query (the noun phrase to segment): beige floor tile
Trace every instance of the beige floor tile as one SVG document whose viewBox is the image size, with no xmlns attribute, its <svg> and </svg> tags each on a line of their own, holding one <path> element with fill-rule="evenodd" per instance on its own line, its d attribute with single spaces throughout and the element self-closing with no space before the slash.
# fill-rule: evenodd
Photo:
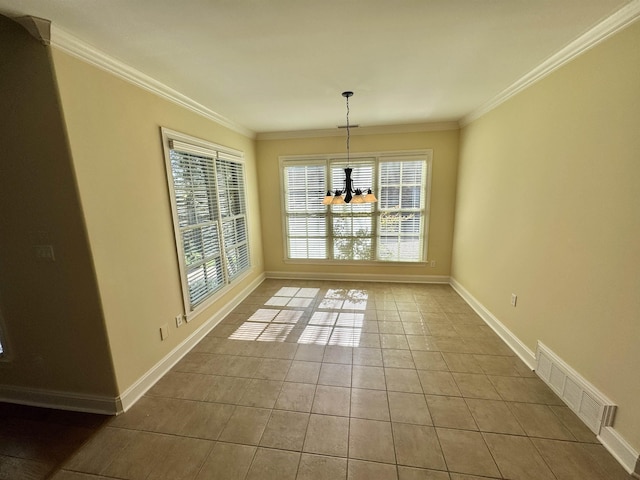
<svg viewBox="0 0 640 480">
<path fill-rule="evenodd" d="M 278 398 L 275 404 L 274 408 L 284 410 L 288 410 L 302 412 L 310 412 L 315 394 L 316 385 L 311 384 L 284 382 Z"/>
<path fill-rule="evenodd" d="M 349 417 L 350 405 L 350 395 L 351 389 L 346 387 L 336 387 L 332 386 L 318 385 L 316 389 L 315 395 L 312 407 L 312 413 L 330 415 L 345 416 Z"/>
<path fill-rule="evenodd" d="M 383 360 L 384 367 L 398 368 L 416 369 L 413 359 L 413 357 L 410 350 L 405 350 L 383 349 L 382 352 Z"/>
<path fill-rule="evenodd" d="M 482 338 L 468 338 L 466 339 L 473 348 L 472 349 L 471 353 L 489 355 L 510 356 L 514 356 L 513 352 L 499 337 L 495 336 L 491 338 L 486 337 Z"/>
<path fill-rule="evenodd" d="M 273 380 L 284 381 L 292 362 L 290 360 L 282 359 L 271 359 L 265 358 L 255 373 L 253 378 L 268 380 Z"/>
<path fill-rule="evenodd" d="M 396 465 L 393 465 L 359 460 L 349 459 L 348 464 L 348 473 L 347 480 L 398 480 Z"/>
<path fill-rule="evenodd" d="M 478 398 L 500 400 L 501 398 L 486 375 L 482 374 L 462 373 L 451 373 L 463 397 L 468 398 Z"/>
<path fill-rule="evenodd" d="M 473 354 L 445 352 L 442 354 L 450 372 L 477 373 L 485 373 L 477 362 Z"/>
<path fill-rule="evenodd" d="M 298 466 L 300 459 L 300 454 L 296 452 L 258 448 L 246 478 L 248 480 L 295 480 Z"/>
<path fill-rule="evenodd" d="M 434 337 L 430 336 L 414 335 L 407 335 L 407 340 L 409 347 L 412 351 L 438 351 L 439 349 Z"/>
<path fill-rule="evenodd" d="M 301 457 L 296 480 L 343 480 L 346 478 L 347 466 L 347 459 L 304 453 Z"/>
<path fill-rule="evenodd" d="M 384 349 L 397 349 L 409 350 L 409 344 L 405 335 L 391 334 L 380 334 L 381 347 Z"/>
<path fill-rule="evenodd" d="M 384 334 L 392 334 L 405 335 L 405 331 L 403 327 L 403 322 L 380 321 L 379 324 L 379 333 Z"/>
<path fill-rule="evenodd" d="M 567 428 L 566 429 L 561 421 L 547 405 L 509 402 L 508 406 L 525 431 L 528 436 L 562 440 L 576 440 Z"/>
<path fill-rule="evenodd" d="M 285 379 L 287 382 L 304 383 L 316 384 L 318 380 L 320 369 L 322 364 L 317 362 L 293 361 L 291 365 L 288 373 Z"/>
<path fill-rule="evenodd" d="M 480 480 L 495 479 L 499 479 L 502 477 L 491 477 L 470 475 L 454 473 L 450 473 L 450 476 L 451 480 Z"/>
<path fill-rule="evenodd" d="M 363 333 L 379 333 L 379 322 L 375 319 L 377 319 L 377 315 L 373 311 L 373 316 L 369 314 L 372 312 L 365 312 L 365 318 L 363 321 L 361 329 Z M 374 318 L 366 318 L 368 317 L 376 317 Z"/>
<path fill-rule="evenodd" d="M 427 336 L 431 335 L 431 331 L 425 322 L 407 322 L 403 320 L 402 325 L 403 323 L 403 330 L 406 335 L 416 335 Z"/>
<path fill-rule="evenodd" d="M 325 346 L 323 345 L 299 345 L 295 355 L 294 360 L 305 361 L 318 362 L 322 362 L 323 356 L 324 356 Z"/>
<path fill-rule="evenodd" d="M 215 443 L 209 441 L 169 435 L 142 432 L 116 457 L 111 462 L 101 473 L 106 476 L 110 476 L 127 479 L 148 478 L 156 478 L 160 480 L 169 480 L 177 478 L 193 479 L 196 475 Z"/>
<path fill-rule="evenodd" d="M 417 312 L 418 310 L 417 305 L 415 302 L 411 301 L 397 301 L 396 304 L 398 311 L 401 312 L 400 316 L 402 316 L 404 312 Z"/>
<path fill-rule="evenodd" d="M 209 383 L 206 392 L 206 401 L 211 402 L 234 404 L 238 402 L 251 380 L 246 378 L 219 376 L 209 376 Z"/>
<path fill-rule="evenodd" d="M 573 413 L 484 323 L 450 287 L 439 285 L 351 284 L 346 287 L 332 282 L 266 280 L 127 412 L 104 423 L 74 456 L 63 449 L 73 431 L 66 428 L 55 436 L 30 427 L 35 419 L 27 419 L 21 429 L 0 411 L 0 478 L 15 478 L 43 479 L 66 458 L 70 459 L 52 480 L 162 479 L 211 480 L 257 479 L 416 480 L 486 480 L 490 478 L 579 480 L 629 480 L 626 472 Z M 254 328 L 263 335 L 262 341 L 241 340 L 228 335 Z M 324 297 L 335 302 L 351 310 L 313 311 Z M 286 303 L 312 302 L 309 307 L 265 306 L 265 302 Z M 323 339 L 312 339 L 306 327 L 325 330 Z M 31 434 L 33 442 L 23 442 Z"/>
<path fill-rule="evenodd" d="M 461 396 L 461 393 L 451 373 L 440 371 L 435 371 L 419 370 L 418 373 L 424 394 L 456 396 Z"/>
<path fill-rule="evenodd" d="M 388 392 L 388 397 L 390 414 L 392 422 L 398 422 L 425 425 L 433 425 L 424 395 L 420 394 L 397 392 Z"/>
<path fill-rule="evenodd" d="M 311 414 L 303 448 L 303 452 L 343 457 L 347 457 L 348 447 L 349 425 L 349 418 L 333 416 Z"/>
<path fill-rule="evenodd" d="M 500 473 L 480 433 L 466 430 L 457 430 L 440 428 L 436 428 L 438 437 L 449 471 L 468 474 L 500 477 Z"/>
<path fill-rule="evenodd" d="M 351 387 L 351 382 L 352 366 L 347 364 L 339 364 L 323 363 L 319 374 L 318 384 L 334 386 Z"/>
<path fill-rule="evenodd" d="M 412 350 L 412 355 L 416 370 L 423 370 L 448 371 L 448 367 L 441 353 L 437 352 L 424 351 Z"/>
<path fill-rule="evenodd" d="M 247 474 L 248 470 L 256 451 L 256 447 L 252 446 L 232 444 L 217 442 L 204 464 L 196 479 L 197 480 L 243 480 Z"/>
<path fill-rule="evenodd" d="M 447 323 L 429 323 L 429 330 L 431 335 L 441 337 L 451 336 L 455 337 L 459 335 L 458 334 L 453 324 Z"/>
<path fill-rule="evenodd" d="M 168 397 L 201 401 L 206 399 L 210 382 L 214 377 L 210 375 L 182 372 L 176 372 L 170 371 L 161 378 L 146 394 L 152 396 Z"/>
<path fill-rule="evenodd" d="M 465 354 L 478 353 L 474 347 L 476 340 L 471 340 L 469 344 L 463 339 L 459 337 L 435 337 L 434 335 L 433 340 L 437 351 L 452 353 L 467 353 Z"/>
<path fill-rule="evenodd" d="M 265 345 L 263 355 L 266 358 L 293 359 L 296 353 L 297 348 L 297 344 L 293 343 L 272 343 L 264 342 Z"/>
<path fill-rule="evenodd" d="M 517 357 L 509 356 L 485 355 L 474 355 L 474 358 L 481 367 L 484 373 L 488 375 L 509 376 L 531 376 L 532 374 L 531 370 Z"/>
<path fill-rule="evenodd" d="M 386 389 L 385 375 L 383 367 L 365 366 L 360 366 L 354 365 L 352 372 L 352 386 L 355 388 L 359 388 L 383 390 Z"/>
<path fill-rule="evenodd" d="M 260 446 L 288 450 L 301 451 L 303 445 L 309 418 L 309 414 L 305 413 L 287 411 L 273 410 L 260 441 Z"/>
<path fill-rule="evenodd" d="M 566 406 L 551 406 L 549 407 L 560 420 L 565 428 L 570 431 L 577 441 L 588 443 L 599 443 L 594 433 Z"/>
<path fill-rule="evenodd" d="M 363 348 L 381 348 L 380 338 L 379 334 L 375 333 L 367 333 L 357 329 L 355 330 L 359 333 L 354 337 L 354 342 L 351 344 L 347 344 L 354 347 Z"/>
<path fill-rule="evenodd" d="M 418 376 L 417 371 L 408 369 L 385 368 L 384 371 L 388 391 L 395 391 L 411 393 L 423 393 L 419 377 Z"/>
<path fill-rule="evenodd" d="M 262 358 L 235 356 L 230 356 L 225 366 L 223 373 L 228 376 L 251 378 L 253 377 L 260 366 L 262 362 Z"/>
<path fill-rule="evenodd" d="M 353 347 L 335 346 L 330 345 L 325 348 L 325 352 L 323 358 L 323 362 L 331 363 L 352 364 L 353 362 Z"/>
<path fill-rule="evenodd" d="M 511 402 L 527 402 L 551 405 L 564 405 L 562 401 L 538 378 L 495 376 L 490 375 L 488 377 L 503 400 Z"/>
<path fill-rule="evenodd" d="M 46 476 L 49 472 L 48 467 L 45 466 L 46 470 L 38 470 L 38 466 L 26 465 L 20 461 L 24 459 L 13 459 L 10 457 L 5 458 L 7 459 L 0 458 L 0 462 L 2 465 L 4 478 L 14 479 L 19 477 L 27 472 L 35 479 L 38 478 L 50 478 Z M 107 477 L 64 470 L 58 470 L 49 480 L 112 480 Z M 14 460 L 16 461 L 15 465 L 9 465 L 8 462 Z"/>
<path fill-rule="evenodd" d="M 136 431 L 118 428 L 106 427 L 99 431 L 66 463 L 65 468 L 73 470 L 95 474 L 99 474 L 105 470 L 113 459 L 119 456 L 123 450 L 127 448 L 129 444 L 140 438 L 141 433 Z"/>
<path fill-rule="evenodd" d="M 353 388 L 351 391 L 351 407 L 350 416 L 353 418 L 359 418 L 375 420 L 390 421 L 390 416 L 387 396 L 387 392 L 380 390 L 373 390 Z"/>
<path fill-rule="evenodd" d="M 426 395 L 426 400 L 431 416 L 434 425 L 440 427 L 453 428 L 471 430 L 479 430 L 463 398 L 455 397 Z"/>
<path fill-rule="evenodd" d="M 421 469 L 413 467 L 398 466 L 398 476 L 399 480 L 449 480 L 449 474 L 446 472 L 434 470 Z"/>
<path fill-rule="evenodd" d="M 219 438 L 220 441 L 245 444 L 250 445 L 257 445 L 262 435 L 270 415 L 271 411 L 267 409 L 256 408 L 252 407 L 237 406 L 221 434 Z"/>
<path fill-rule="evenodd" d="M 444 470 L 446 466 L 434 427 L 397 423 L 392 423 L 396 456 L 398 465 L 418 467 Z"/>
<path fill-rule="evenodd" d="M 385 463 L 395 463 L 395 459 L 394 444 L 390 422 L 352 418 L 350 423 L 349 434 L 349 457 L 362 460 L 366 460 Z"/>
<path fill-rule="evenodd" d="M 599 447 L 590 444 L 533 438 L 531 440 L 538 450 L 540 454 L 557 478 L 563 480 L 610 480 L 629 479 L 629 475 L 618 465 L 610 463 L 612 459 L 609 455 L 607 461 L 603 461 L 602 457 L 593 454 L 592 447 Z"/>
<path fill-rule="evenodd" d="M 467 405 L 476 423 L 481 431 L 506 434 L 521 435 L 525 435 L 524 431 L 515 417 L 505 402 L 496 400 L 472 399 L 466 399 Z"/>
<path fill-rule="evenodd" d="M 252 379 L 238 402 L 239 405 L 263 408 L 273 408 L 280 393 L 283 382 L 281 381 L 270 380 Z"/>
<path fill-rule="evenodd" d="M 555 480 L 555 477 L 535 448 L 528 437 L 494 434 L 483 434 L 486 444 L 487 444 L 500 471 L 505 478 L 514 478 L 520 480 Z"/>
<path fill-rule="evenodd" d="M 353 353 L 353 365 L 370 366 L 383 366 L 382 357 L 382 350 L 378 348 L 354 348 Z"/>
<path fill-rule="evenodd" d="M 234 411 L 235 407 L 231 405 L 205 402 L 188 402 L 183 405 L 181 414 L 185 417 L 184 423 L 176 430 L 167 428 L 165 433 L 169 433 L 194 437 L 213 440 L 217 439 Z"/>
</svg>

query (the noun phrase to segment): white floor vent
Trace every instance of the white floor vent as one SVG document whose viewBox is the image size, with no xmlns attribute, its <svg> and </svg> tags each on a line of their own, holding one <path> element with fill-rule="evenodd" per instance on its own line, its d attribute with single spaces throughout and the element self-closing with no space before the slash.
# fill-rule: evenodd
<svg viewBox="0 0 640 480">
<path fill-rule="evenodd" d="M 599 434 L 603 427 L 612 425 L 616 409 L 616 405 L 587 381 L 542 343 L 538 342 L 536 354 L 536 373 L 583 421 L 595 434 Z"/>
</svg>

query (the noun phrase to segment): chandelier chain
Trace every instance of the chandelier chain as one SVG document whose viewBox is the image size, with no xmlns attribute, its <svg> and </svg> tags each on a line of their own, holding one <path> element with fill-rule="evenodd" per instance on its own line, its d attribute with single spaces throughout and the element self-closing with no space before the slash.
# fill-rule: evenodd
<svg viewBox="0 0 640 480">
<path fill-rule="evenodd" d="M 349 168 L 350 164 L 350 130 L 349 115 L 350 111 L 349 106 L 349 97 L 347 94 L 346 99 L 346 119 L 347 139 L 346 143 L 347 151 L 347 165 Z"/>
</svg>

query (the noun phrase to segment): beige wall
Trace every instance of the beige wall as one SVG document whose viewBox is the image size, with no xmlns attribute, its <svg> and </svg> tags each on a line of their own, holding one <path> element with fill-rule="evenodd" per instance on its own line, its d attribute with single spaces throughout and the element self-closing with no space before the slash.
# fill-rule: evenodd
<svg viewBox="0 0 640 480">
<path fill-rule="evenodd" d="M 3 50 L 0 66 L 0 221 L 0 306 L 6 329 L 9 362 L 0 361 L 0 396 L 3 389 L 59 391 L 83 395 L 115 396 L 117 392 L 97 286 L 56 87 L 49 51 L 19 26 L 0 15 L 0 44 Z M 55 262 L 41 262 L 36 259 L 34 248 L 36 244 L 53 245 Z"/>
<path fill-rule="evenodd" d="M 449 275 L 454 214 L 458 148 L 458 130 L 413 133 L 373 135 L 352 135 L 351 140 L 351 153 L 429 149 L 433 149 L 431 208 L 429 231 L 428 258 L 437 262 L 437 268 L 406 265 L 340 266 L 340 273 L 384 275 Z M 285 253 L 283 235 L 281 184 L 278 157 L 288 155 L 345 153 L 345 138 L 341 136 L 328 137 L 276 140 L 261 140 L 257 142 L 259 184 L 262 197 L 260 205 L 262 217 L 266 219 L 262 228 L 266 271 L 293 274 L 309 273 L 326 274 L 337 273 L 335 265 L 284 263 Z"/>
<path fill-rule="evenodd" d="M 92 251 L 119 391 L 123 392 L 246 286 L 263 273 L 262 249 L 257 194 L 254 141 L 92 66 L 54 49 L 53 57 L 85 219 Z M 243 151 L 245 153 L 252 271 L 248 277 L 190 323 L 176 329 L 174 317 L 183 309 L 173 226 L 160 131 L 161 126 Z M 165 323 L 169 325 L 170 334 L 167 340 L 161 342 L 159 328 Z"/>
<path fill-rule="evenodd" d="M 474 296 L 532 350 L 539 339 L 620 406 L 614 427 L 636 450 L 640 450 L 640 347 L 640 182 L 640 22 L 619 33 L 463 129 L 461 133 L 460 159 L 452 275 Z M 518 294 L 517 308 L 510 307 L 510 293 Z"/>
</svg>

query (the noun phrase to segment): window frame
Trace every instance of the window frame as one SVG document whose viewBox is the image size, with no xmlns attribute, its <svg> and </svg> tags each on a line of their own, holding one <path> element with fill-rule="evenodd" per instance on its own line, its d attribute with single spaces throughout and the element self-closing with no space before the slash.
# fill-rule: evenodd
<svg viewBox="0 0 640 480">
<path fill-rule="evenodd" d="M 374 158 L 373 185 L 353 185 L 359 188 L 372 188 L 375 194 L 379 197 L 380 187 L 379 171 L 381 162 L 424 160 L 424 172 L 427 181 L 423 182 L 424 194 L 424 203 L 422 227 L 422 233 L 423 243 L 421 247 L 421 261 L 393 261 L 377 259 L 377 244 L 379 233 L 380 211 L 376 202 L 373 209 L 372 240 L 373 255 L 371 260 L 342 260 L 333 258 L 333 242 L 327 240 L 327 259 L 290 258 L 288 223 L 287 219 L 285 166 L 321 164 L 326 165 L 324 195 L 331 185 L 331 163 L 346 162 L 348 158 L 343 154 L 287 155 L 279 157 L 282 232 L 283 248 L 283 263 L 288 264 L 347 265 L 354 265 L 399 266 L 403 265 L 422 266 L 428 265 L 429 226 L 431 209 L 432 169 L 433 149 L 423 150 L 368 152 L 350 154 L 351 166 L 357 168 L 357 162 Z M 331 223 L 334 215 L 330 206 L 325 206 L 324 215 L 327 226 L 327 239 L 332 228 Z"/>
<path fill-rule="evenodd" d="M 178 264 L 184 312 L 188 322 L 210 306 L 219 298 L 249 274 L 252 270 L 250 240 L 248 200 L 248 191 L 246 183 L 246 165 L 243 152 L 162 127 L 161 132 L 167 185 L 169 194 L 176 253 Z M 186 260 L 182 234 L 178 212 L 171 159 L 171 150 L 211 158 L 213 162 L 212 169 L 214 177 L 213 190 L 216 206 L 217 238 L 219 246 L 219 258 L 221 259 L 223 280 L 221 284 L 213 290 L 207 292 L 201 301 L 192 306 L 190 296 L 188 276 L 188 266 Z M 223 223 L 229 219 L 223 216 L 220 205 L 221 199 L 218 180 L 218 160 L 225 162 L 231 162 L 240 165 L 242 178 L 241 191 L 243 213 L 233 216 L 231 221 L 244 216 L 245 238 L 243 242 L 235 243 L 235 247 L 241 244 L 246 245 L 246 253 L 247 265 L 233 276 L 229 274 L 225 249 L 225 242 L 222 229 Z M 179 148 L 173 148 L 174 142 Z"/>
</svg>

